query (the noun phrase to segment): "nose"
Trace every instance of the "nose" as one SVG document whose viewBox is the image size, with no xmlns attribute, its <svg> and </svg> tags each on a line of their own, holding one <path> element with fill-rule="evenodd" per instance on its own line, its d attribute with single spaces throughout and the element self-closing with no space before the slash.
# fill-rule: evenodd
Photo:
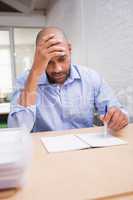
<svg viewBox="0 0 133 200">
<path fill-rule="evenodd" d="M 54 67 L 54 71 L 55 73 L 59 73 L 62 72 L 62 67 L 60 63 L 55 63 Z"/>
</svg>

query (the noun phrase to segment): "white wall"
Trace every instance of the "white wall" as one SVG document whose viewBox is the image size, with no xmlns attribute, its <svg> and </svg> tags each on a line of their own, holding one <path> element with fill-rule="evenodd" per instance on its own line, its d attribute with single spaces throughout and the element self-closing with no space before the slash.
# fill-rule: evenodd
<svg viewBox="0 0 133 200">
<path fill-rule="evenodd" d="M 58 0 L 50 10 L 46 18 L 46 25 L 56 25 L 62 27 L 65 31 L 73 44 L 73 61 L 79 63 L 84 64 L 97 70 L 109 83 L 113 88 L 117 95 L 120 99 L 128 108 L 130 116 L 133 116 L 133 84 L 132 86 L 133 78 L 133 11 L 133 0 L 118 0 L 120 1 L 112 0 L 74 0 L 68 1 L 62 0 Z"/>
<path fill-rule="evenodd" d="M 81 31 L 82 23 L 82 18 L 81 14 L 82 1 L 78 0 L 64 1 L 66 0 L 59 0 L 53 3 L 52 4 L 52 0 L 51 0 L 51 4 L 49 5 L 50 9 L 46 17 L 46 25 L 51 25 L 58 26 L 64 30 L 70 40 L 70 41 L 73 45 L 73 54 L 72 58 L 73 62 L 84 63 L 84 65 L 87 61 L 86 57 L 85 59 L 85 54 L 83 53 L 84 49 L 84 45 L 83 28 Z"/>
<path fill-rule="evenodd" d="M 112 0 L 100 0 L 88 1 L 86 0 L 86 4 L 85 9 L 88 5 L 87 13 L 91 12 L 91 18 L 93 26 L 91 26 L 86 23 L 86 27 L 89 32 L 93 33 L 88 37 L 88 65 L 92 64 L 91 65 L 103 75 L 113 88 L 115 92 L 119 98 L 128 108 L 129 113 L 132 118 L 133 116 L 133 84 L 132 86 L 133 78 L 133 19 L 133 0 L 118 0 L 120 1 Z M 93 11 L 88 8 L 93 6 Z"/>
</svg>

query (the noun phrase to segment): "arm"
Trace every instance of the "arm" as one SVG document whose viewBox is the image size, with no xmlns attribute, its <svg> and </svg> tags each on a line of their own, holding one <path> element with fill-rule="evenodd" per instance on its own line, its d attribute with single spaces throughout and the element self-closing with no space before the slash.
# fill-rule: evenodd
<svg viewBox="0 0 133 200">
<path fill-rule="evenodd" d="M 128 115 L 126 111 L 123 106 L 119 103 L 117 99 L 113 93 L 112 89 L 110 88 L 108 84 L 97 75 L 97 82 L 95 94 L 95 105 L 98 111 L 101 116 L 102 117 L 100 117 L 103 122 L 105 121 L 108 123 L 108 127 L 113 130 L 116 131 L 120 130 L 122 128 L 128 124 Z M 108 107 L 108 111 L 107 114 L 103 117 L 104 116 L 100 114 L 104 114 L 105 105 L 109 106 Z"/>
<path fill-rule="evenodd" d="M 39 41 L 38 45 L 37 45 L 33 64 L 32 68 L 26 80 L 22 85 L 21 80 L 19 84 L 19 89 L 14 92 L 12 103 L 12 107 L 8 120 L 8 126 L 11 127 L 15 127 L 26 126 L 28 129 L 32 130 L 35 122 L 36 116 L 36 101 L 37 93 L 38 81 L 40 77 L 43 73 L 45 73 L 46 69 L 51 58 L 57 56 L 64 55 L 64 48 L 57 44 L 61 43 L 60 42 L 58 38 L 57 40 L 53 34 L 46 35 L 48 36 L 43 37 L 41 41 Z"/>
<path fill-rule="evenodd" d="M 27 80 L 24 88 L 20 95 L 19 104 L 25 107 L 36 104 L 37 88 L 37 84 L 40 77 L 45 72 L 49 62 L 50 61 L 52 57 L 60 55 L 64 49 L 63 47 L 58 46 L 56 45 L 60 42 L 54 37 L 53 33 L 43 37 L 41 41 L 38 42 L 36 49 L 33 65 Z"/>
<path fill-rule="evenodd" d="M 12 96 L 11 107 L 11 109 L 8 118 L 8 127 L 26 127 L 30 130 L 32 130 L 34 124 L 36 113 L 36 105 L 33 105 L 25 107 L 19 104 L 20 95 L 23 90 L 25 82 L 27 78 L 27 74 L 25 74 L 19 78 L 16 82 L 16 86 Z"/>
</svg>

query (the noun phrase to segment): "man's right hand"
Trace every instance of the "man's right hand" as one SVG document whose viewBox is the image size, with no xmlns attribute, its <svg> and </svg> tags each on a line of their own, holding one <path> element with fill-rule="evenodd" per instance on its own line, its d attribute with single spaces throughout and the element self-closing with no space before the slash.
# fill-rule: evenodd
<svg viewBox="0 0 133 200">
<path fill-rule="evenodd" d="M 34 61 L 33 65 L 32 70 L 36 72 L 36 74 L 40 76 L 41 74 L 45 72 L 46 69 L 48 64 L 52 57 L 54 57 L 58 56 L 65 55 L 65 49 L 61 41 L 59 40 L 61 39 L 54 36 L 56 35 L 52 34 L 48 34 L 38 41 L 38 45 L 37 43 L 35 54 Z"/>
</svg>

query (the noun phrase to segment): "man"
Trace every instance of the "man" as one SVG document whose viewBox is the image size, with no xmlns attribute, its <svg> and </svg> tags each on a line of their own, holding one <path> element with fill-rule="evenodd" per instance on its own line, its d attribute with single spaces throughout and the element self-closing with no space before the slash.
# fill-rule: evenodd
<svg viewBox="0 0 133 200">
<path fill-rule="evenodd" d="M 107 122 L 110 129 L 117 131 L 119 130 L 128 124 L 128 118 L 126 113 L 112 93 L 112 91 L 102 78 L 94 71 L 90 69 L 76 65 L 71 64 L 71 46 L 68 42 L 66 37 L 62 30 L 56 27 L 46 27 L 39 32 L 36 41 L 36 48 L 33 65 L 31 70 L 23 76 L 18 79 L 16 89 L 13 95 L 11 110 L 8 120 L 8 127 L 14 127 L 25 126 L 33 132 L 40 131 L 61 130 L 75 128 L 89 127 L 93 126 L 93 119 L 94 111 L 97 111 L 101 116 L 101 120 Z M 105 109 L 107 106 L 107 113 L 105 113 Z"/>
</svg>

